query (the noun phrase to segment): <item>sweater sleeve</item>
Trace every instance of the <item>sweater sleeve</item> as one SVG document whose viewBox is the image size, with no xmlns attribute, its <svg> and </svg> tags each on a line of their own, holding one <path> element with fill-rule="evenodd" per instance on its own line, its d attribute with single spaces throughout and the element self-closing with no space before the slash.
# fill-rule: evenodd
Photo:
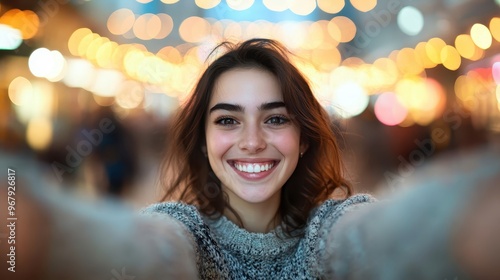
<svg viewBox="0 0 500 280">
<path fill-rule="evenodd" d="M 117 201 L 100 199 L 85 199 L 76 195 L 51 188 L 45 180 L 43 170 L 37 165 L 31 165 L 29 161 L 21 161 L 13 158 L 9 163 L 12 168 L 17 170 L 15 194 L 9 193 L 16 198 L 15 213 L 17 220 L 13 220 L 11 234 L 15 239 L 10 246 L 12 253 L 11 264 L 12 270 L 2 269 L 0 279 L 71 279 L 76 280 L 101 279 L 197 279 L 194 246 L 184 233 L 183 225 L 173 218 L 166 215 L 152 217 L 140 215 L 130 207 Z M 6 202 L 7 188 L 2 186 L 0 197 Z M 7 242 L 0 241 L 1 252 L 7 252 L 5 246 Z M 6 206 L 0 213 L 2 220 L 6 220 Z"/>
<path fill-rule="evenodd" d="M 331 221 L 323 225 L 323 234 L 320 238 L 324 247 L 320 265 L 327 279 L 470 279 L 457 258 L 456 252 L 458 244 L 454 238 L 460 225 L 468 222 L 462 219 L 463 209 L 470 205 L 471 198 L 474 194 L 486 191 L 484 180 L 498 175 L 500 168 L 498 160 L 494 158 L 484 161 L 482 167 L 470 171 L 470 163 L 463 166 L 458 166 L 456 171 L 422 179 L 420 183 L 397 193 L 382 201 L 349 210 L 336 221 Z M 333 215 L 329 219 L 336 220 L 337 216 Z"/>
<path fill-rule="evenodd" d="M 196 263 L 199 279 L 223 279 L 230 278 L 230 271 L 229 267 L 225 261 L 222 250 L 217 242 L 213 237 L 208 226 L 204 221 L 201 215 L 195 206 L 186 204 L 179 202 L 165 202 L 152 205 L 142 210 L 143 214 L 148 215 L 161 216 L 166 215 L 173 218 L 183 225 L 185 231 L 185 236 L 188 236 L 192 244 L 194 244 Z"/>
</svg>

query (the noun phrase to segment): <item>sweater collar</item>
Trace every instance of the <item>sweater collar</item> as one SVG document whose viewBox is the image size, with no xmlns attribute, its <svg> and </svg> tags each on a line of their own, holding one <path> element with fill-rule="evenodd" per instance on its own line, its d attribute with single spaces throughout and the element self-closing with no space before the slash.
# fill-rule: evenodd
<svg viewBox="0 0 500 280">
<path fill-rule="evenodd" d="M 222 214 L 220 217 L 215 219 L 204 217 L 204 219 L 214 236 L 221 246 L 234 253 L 238 253 L 250 257 L 255 257 L 259 258 L 266 257 L 273 257 L 287 252 L 299 243 L 300 237 L 286 237 L 281 225 L 267 233 L 256 233 L 250 232 L 245 229 L 239 227 L 224 216 Z"/>
</svg>

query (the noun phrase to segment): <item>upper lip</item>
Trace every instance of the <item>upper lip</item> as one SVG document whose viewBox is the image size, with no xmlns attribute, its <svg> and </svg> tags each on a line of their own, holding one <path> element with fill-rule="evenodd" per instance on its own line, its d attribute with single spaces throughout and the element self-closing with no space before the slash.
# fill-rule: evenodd
<svg viewBox="0 0 500 280">
<path fill-rule="evenodd" d="M 227 161 L 230 163 L 238 162 L 247 163 L 260 163 L 273 162 L 275 163 L 279 161 L 280 160 L 265 158 L 245 158 L 241 159 L 232 159 Z"/>
</svg>

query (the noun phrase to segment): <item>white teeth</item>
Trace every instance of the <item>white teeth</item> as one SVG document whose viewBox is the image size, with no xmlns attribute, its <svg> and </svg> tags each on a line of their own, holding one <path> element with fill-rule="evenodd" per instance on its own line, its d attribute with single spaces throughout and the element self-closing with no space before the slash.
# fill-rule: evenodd
<svg viewBox="0 0 500 280">
<path fill-rule="evenodd" d="M 266 171 L 272 168 L 274 164 L 273 163 L 269 164 L 245 164 L 237 163 L 239 164 L 234 164 L 235 168 L 239 170 L 240 171 L 248 173 L 259 173 L 265 171 Z"/>
</svg>

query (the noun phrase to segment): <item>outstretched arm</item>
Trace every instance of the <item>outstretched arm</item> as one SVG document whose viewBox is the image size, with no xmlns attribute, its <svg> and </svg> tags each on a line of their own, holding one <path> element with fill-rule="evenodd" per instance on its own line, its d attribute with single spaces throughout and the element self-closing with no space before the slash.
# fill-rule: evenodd
<svg viewBox="0 0 500 280">
<path fill-rule="evenodd" d="M 328 279 L 500 279 L 500 254 L 500 215 L 500 163 L 498 150 L 488 151 L 483 150 L 466 158 L 453 159 L 445 164 L 429 166 L 429 172 L 415 173 L 420 179 L 419 184 L 409 184 L 407 189 L 392 196 L 387 200 L 353 209 L 340 218 L 328 231 L 325 251 L 322 264 L 325 269 Z"/>
<path fill-rule="evenodd" d="M 129 279 L 197 279 L 194 246 L 185 227 L 174 219 L 166 215 L 152 217 L 140 216 L 122 205 L 108 201 L 83 201 L 43 186 L 42 173 L 36 171 L 38 167 L 27 164 L 19 165 L 3 157 L 2 162 L 19 167 L 17 176 L 15 224 L 12 232 L 15 236 L 15 244 L 9 244 L 6 239 L 0 239 L 3 260 L 12 247 L 14 254 L 12 265 L 13 269 L 7 270 L 11 265 L 4 261 L 0 272 L 0 279 L 114 279 L 118 280 Z M 0 201 L 7 201 L 6 179 L 1 182 Z M 6 205 L 2 203 L 1 215 L 0 220 L 7 221 Z"/>
</svg>

